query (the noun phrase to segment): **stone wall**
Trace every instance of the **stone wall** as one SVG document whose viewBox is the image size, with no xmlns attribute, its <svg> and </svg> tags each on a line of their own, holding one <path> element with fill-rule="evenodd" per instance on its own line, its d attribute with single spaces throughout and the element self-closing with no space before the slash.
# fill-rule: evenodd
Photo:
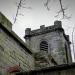
<svg viewBox="0 0 75 75">
<path fill-rule="evenodd" d="M 30 55 L 26 50 L 26 49 L 21 46 L 19 42 L 18 42 L 11 36 L 10 35 L 10 34 L 6 32 L 6 31 L 1 28 L 0 29 L 0 69 L 3 73 L 5 71 L 6 72 L 9 67 L 12 67 L 16 65 L 20 65 L 21 72 L 22 71 L 26 71 L 34 69 L 34 59 L 31 53 Z"/>
<path fill-rule="evenodd" d="M 56 66 L 43 69 L 31 71 L 30 72 L 26 72 L 16 73 L 16 75 L 75 75 L 75 63 L 73 64 L 65 64 Z"/>
<path fill-rule="evenodd" d="M 12 24 L 0 11 L 0 23 L 7 29 L 11 31 L 12 29 Z"/>
</svg>

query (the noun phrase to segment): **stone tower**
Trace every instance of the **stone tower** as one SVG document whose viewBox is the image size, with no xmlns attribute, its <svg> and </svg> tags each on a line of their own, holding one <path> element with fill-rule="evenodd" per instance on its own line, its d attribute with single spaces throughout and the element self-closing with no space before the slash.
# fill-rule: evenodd
<svg viewBox="0 0 75 75">
<path fill-rule="evenodd" d="M 69 36 L 65 34 L 63 27 L 62 29 L 62 25 L 61 21 L 55 21 L 53 26 L 45 27 L 44 25 L 40 26 L 40 29 L 34 30 L 29 29 L 31 28 L 27 28 L 25 31 L 25 38 L 27 45 L 31 48 L 35 55 L 34 54 L 35 60 L 36 65 L 34 66 L 38 67 L 42 67 L 40 68 L 47 67 L 55 65 L 65 64 L 70 63 L 72 62 L 71 55 L 70 45 Z"/>
</svg>

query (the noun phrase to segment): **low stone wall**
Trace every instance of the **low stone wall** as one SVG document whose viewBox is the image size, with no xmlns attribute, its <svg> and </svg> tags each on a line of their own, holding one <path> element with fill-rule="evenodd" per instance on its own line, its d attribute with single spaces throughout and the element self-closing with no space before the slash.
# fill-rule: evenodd
<svg viewBox="0 0 75 75">
<path fill-rule="evenodd" d="M 23 43 L 25 42 L 21 43 L 23 41 L 12 31 L 11 32 L 7 30 L 4 26 L 0 24 L 0 70 L 2 73 L 6 72 L 4 73 L 8 72 L 7 73 L 11 71 L 11 69 L 10 71 L 11 67 L 13 67 L 18 66 L 15 68 L 21 68 L 18 70 L 22 71 L 20 70 L 25 71 L 26 71 L 34 69 L 34 59 L 32 55 L 28 49 L 27 51 L 27 48 L 25 44 Z M 20 39 L 21 41 L 18 40 Z"/>
<path fill-rule="evenodd" d="M 29 72 L 23 72 L 15 74 L 17 75 L 75 75 L 75 63 L 71 63 L 73 64 L 65 64 L 56 66 L 43 69 L 31 71 Z"/>
</svg>

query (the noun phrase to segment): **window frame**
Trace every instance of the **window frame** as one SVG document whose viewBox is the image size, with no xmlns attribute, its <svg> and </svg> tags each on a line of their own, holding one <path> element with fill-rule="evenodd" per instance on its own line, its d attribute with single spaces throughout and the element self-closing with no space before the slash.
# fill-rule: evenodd
<svg viewBox="0 0 75 75">
<path fill-rule="evenodd" d="M 40 51 L 44 51 L 48 52 L 48 42 L 45 40 L 44 40 L 40 42 Z"/>
</svg>

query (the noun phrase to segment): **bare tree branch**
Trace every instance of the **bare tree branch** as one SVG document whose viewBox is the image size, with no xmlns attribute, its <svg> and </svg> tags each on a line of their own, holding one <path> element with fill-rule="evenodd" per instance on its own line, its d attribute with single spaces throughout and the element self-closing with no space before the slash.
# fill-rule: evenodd
<svg viewBox="0 0 75 75">
<path fill-rule="evenodd" d="M 63 0 L 58 0 L 60 5 L 60 10 L 58 11 L 56 16 L 54 17 L 58 17 L 61 13 L 62 15 L 61 14 L 62 18 L 63 19 L 70 19 L 71 17 L 72 16 L 67 16 L 65 13 L 65 12 L 67 9 L 68 8 L 63 8 L 62 1 Z M 44 6 L 47 8 L 48 12 L 50 10 L 49 6 L 48 6 L 51 0 L 47 0 L 45 4 L 44 2 Z"/>
<path fill-rule="evenodd" d="M 20 0 L 18 5 L 17 8 L 16 17 L 15 15 L 14 23 L 14 25 L 17 19 L 18 15 L 24 16 L 24 15 L 20 13 L 19 15 L 19 12 L 20 8 L 33 9 L 30 7 L 26 7 L 22 5 L 25 5 L 25 1 L 27 0 Z"/>
<path fill-rule="evenodd" d="M 72 16 L 68 16 L 65 14 L 65 10 L 67 10 L 67 8 L 63 8 L 62 3 L 61 1 L 63 0 L 59 0 L 61 9 L 55 17 L 58 17 L 61 12 L 63 17 L 61 18 L 64 19 L 70 19 L 71 17 Z"/>
<path fill-rule="evenodd" d="M 14 25 L 17 19 L 18 13 L 19 15 L 19 10 L 21 6 L 22 0 L 20 0 L 19 4 L 18 5 L 16 15 L 14 21 Z"/>
<path fill-rule="evenodd" d="M 48 6 L 48 5 L 51 0 L 47 0 L 45 4 L 44 2 L 44 5 L 47 9 L 49 12 L 50 8 Z"/>
</svg>

